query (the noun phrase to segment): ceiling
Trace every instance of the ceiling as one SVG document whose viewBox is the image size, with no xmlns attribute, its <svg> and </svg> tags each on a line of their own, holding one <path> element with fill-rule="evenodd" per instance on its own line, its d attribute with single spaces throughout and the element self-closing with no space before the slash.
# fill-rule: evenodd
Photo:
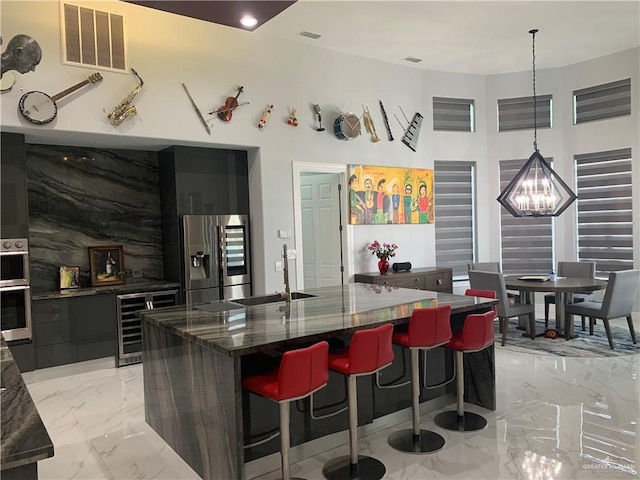
<svg viewBox="0 0 640 480">
<path fill-rule="evenodd" d="M 531 70 L 531 35 L 527 32 L 533 28 L 539 29 L 536 39 L 536 67 L 541 69 L 561 67 L 640 46 L 640 0 L 612 1 L 465 1 L 391 0 L 381 1 L 351 0 L 347 1 L 307 0 L 289 2 L 267 1 L 179 1 L 132 2 L 226 25 L 237 26 L 238 11 L 256 9 L 254 15 L 264 22 L 255 27 L 253 34 L 280 38 L 341 52 L 421 69 L 487 75 Z M 298 34 L 303 31 L 321 34 L 321 38 L 314 40 Z M 406 56 L 422 59 L 419 63 L 408 63 Z"/>
</svg>

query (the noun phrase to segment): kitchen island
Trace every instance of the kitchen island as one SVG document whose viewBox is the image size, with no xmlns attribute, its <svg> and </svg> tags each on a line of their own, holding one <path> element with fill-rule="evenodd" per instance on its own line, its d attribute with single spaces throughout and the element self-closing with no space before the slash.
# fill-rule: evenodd
<svg viewBox="0 0 640 480">
<path fill-rule="evenodd" d="M 358 329 L 371 328 L 384 323 L 405 324 L 415 308 L 427 308 L 447 304 L 452 305 L 452 327 L 459 330 L 467 314 L 487 311 L 496 300 L 375 285 L 349 284 L 342 286 L 317 288 L 304 291 L 312 297 L 286 302 L 261 303 L 248 299 L 256 305 L 244 306 L 228 301 L 196 306 L 185 305 L 140 312 L 143 322 L 143 362 L 146 422 L 204 479 L 245 478 L 245 461 L 278 451 L 277 439 L 264 451 L 245 450 L 244 444 L 254 441 L 258 433 L 268 432 L 277 426 L 277 405 L 241 390 L 241 375 L 266 370 L 277 364 L 277 359 L 284 351 L 309 345 L 320 340 L 328 340 L 331 348 L 338 348 Z M 370 394 L 359 395 L 359 424 L 363 425 L 410 406 L 410 387 L 379 389 L 372 376 L 358 378 L 358 388 Z M 469 356 L 465 368 L 466 401 L 495 411 L 495 385 L 494 352 L 492 347 Z M 291 424 L 292 446 L 348 429 L 345 413 L 325 420 L 311 420 L 308 401 L 292 406 Z M 342 380 L 330 375 L 329 385 L 318 392 L 314 401 L 316 414 L 339 409 L 346 400 Z M 430 385 L 452 376 L 453 368 L 452 355 L 440 348 L 429 353 L 427 372 Z M 402 349 L 394 347 L 396 358 L 393 365 L 382 371 L 382 384 L 397 383 L 408 376 L 408 363 Z M 453 402 L 453 384 L 435 390 L 423 391 L 423 399 L 440 400 L 431 409 Z"/>
<path fill-rule="evenodd" d="M 0 477 L 4 480 L 38 480 L 37 462 L 53 456 L 54 452 L 54 447 L 45 427 L 4 338 L 0 334 L 0 355 L 2 387 L 0 392 L 1 404 L 1 440 Z"/>
</svg>

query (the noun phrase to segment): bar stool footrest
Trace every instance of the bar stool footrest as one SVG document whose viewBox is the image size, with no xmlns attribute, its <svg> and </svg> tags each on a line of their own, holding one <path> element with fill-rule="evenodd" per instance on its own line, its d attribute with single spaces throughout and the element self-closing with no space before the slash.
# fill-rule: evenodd
<svg viewBox="0 0 640 480">
<path fill-rule="evenodd" d="M 464 432 L 481 430 L 487 426 L 487 420 L 480 415 L 470 412 L 464 412 L 463 416 L 458 416 L 458 412 L 453 410 L 439 413 L 433 420 L 436 425 L 444 429 L 448 430 Z"/>
<path fill-rule="evenodd" d="M 392 433 L 388 438 L 388 443 L 392 448 L 401 452 L 412 454 L 434 453 L 442 449 L 445 444 L 445 439 L 440 435 L 435 432 L 421 429 L 418 436 L 414 435 L 413 429 L 404 429 Z"/>
<path fill-rule="evenodd" d="M 367 480 L 379 480 L 383 478 L 386 472 L 386 468 L 382 462 L 374 458 L 362 455 L 358 455 L 357 469 L 352 465 L 350 456 L 344 456 L 336 458 L 326 463 L 323 469 L 323 475 L 330 480 L 354 480 L 358 479 Z"/>
</svg>

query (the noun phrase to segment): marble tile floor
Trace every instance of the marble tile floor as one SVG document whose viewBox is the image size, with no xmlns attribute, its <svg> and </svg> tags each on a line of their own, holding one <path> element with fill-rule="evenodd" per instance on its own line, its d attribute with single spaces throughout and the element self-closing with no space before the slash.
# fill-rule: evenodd
<svg viewBox="0 0 640 480">
<path fill-rule="evenodd" d="M 444 436 L 447 442 L 443 450 L 435 454 L 418 456 L 397 453 L 387 445 L 387 435 L 397 428 L 409 428 L 409 422 L 361 438 L 361 453 L 373 455 L 387 466 L 387 479 L 571 479 L 639 479 L 640 453 L 639 435 L 640 355 L 605 358 L 570 358 L 545 355 L 517 354 L 497 348 L 496 353 L 497 397 L 498 409 L 493 413 L 471 405 L 468 409 L 482 414 L 490 421 L 487 430 L 471 433 L 447 432 L 435 426 L 430 415 L 422 417 L 422 427 L 435 430 Z M 112 358 L 25 373 L 24 378 L 55 446 L 55 457 L 39 463 L 40 479 L 195 479 L 199 478 L 144 421 L 142 365 L 113 368 Z M 292 475 L 321 480 L 322 465 L 334 456 L 348 454 L 347 444 L 292 465 Z M 279 478 L 279 472 L 275 471 L 257 478 L 268 480 Z"/>
</svg>

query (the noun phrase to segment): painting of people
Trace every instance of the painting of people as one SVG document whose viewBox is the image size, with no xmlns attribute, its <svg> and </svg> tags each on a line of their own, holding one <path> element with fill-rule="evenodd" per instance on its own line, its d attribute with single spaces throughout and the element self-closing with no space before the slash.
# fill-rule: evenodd
<svg viewBox="0 0 640 480">
<path fill-rule="evenodd" d="M 433 197 L 434 179 L 433 170 L 363 165 L 349 165 L 349 223 L 353 225 L 362 224 L 423 224 L 434 223 L 434 206 Z"/>
</svg>

